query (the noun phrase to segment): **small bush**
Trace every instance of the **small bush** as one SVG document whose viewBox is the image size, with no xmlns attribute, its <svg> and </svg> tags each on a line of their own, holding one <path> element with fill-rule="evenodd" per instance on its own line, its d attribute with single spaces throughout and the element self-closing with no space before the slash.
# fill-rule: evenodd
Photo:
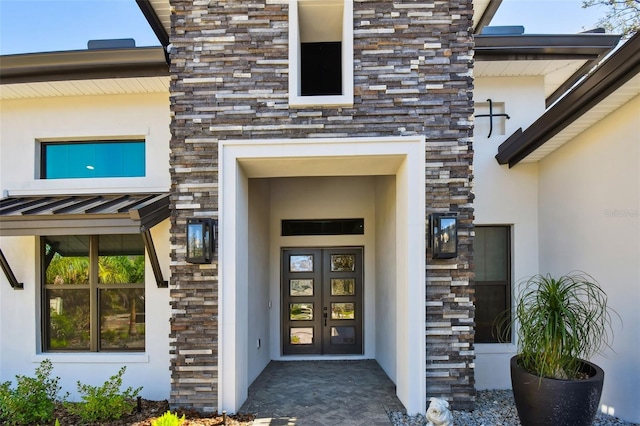
<svg viewBox="0 0 640 426">
<path fill-rule="evenodd" d="M 123 416 L 131 413 L 136 404 L 134 400 L 142 389 L 142 387 L 135 389 L 129 387 L 123 391 L 119 391 L 122 384 L 122 377 L 127 367 L 123 366 L 116 375 L 112 376 L 102 386 L 95 386 L 87 385 L 77 382 L 77 387 L 83 402 L 72 404 L 67 404 L 67 409 L 74 414 L 79 415 L 84 422 L 96 422 L 116 420 Z"/>
<path fill-rule="evenodd" d="M 152 421 L 152 426 L 180 426 L 185 420 L 185 414 L 180 418 L 175 414 L 168 411 L 160 417 Z"/>
<path fill-rule="evenodd" d="M 50 360 L 45 358 L 35 370 L 35 377 L 16 375 L 17 385 L 15 389 L 10 389 L 10 382 L 0 383 L 0 423 L 12 425 L 28 425 L 51 424 L 57 400 L 61 387 L 58 383 L 60 377 L 50 378 L 53 367 Z"/>
</svg>

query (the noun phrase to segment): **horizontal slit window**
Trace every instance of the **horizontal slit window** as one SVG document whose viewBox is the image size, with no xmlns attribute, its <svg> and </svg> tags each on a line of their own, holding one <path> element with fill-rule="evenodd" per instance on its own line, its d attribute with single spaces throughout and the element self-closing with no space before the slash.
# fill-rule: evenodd
<svg viewBox="0 0 640 426">
<path fill-rule="evenodd" d="M 282 236 L 324 235 L 360 235 L 364 234 L 364 219 L 319 219 L 317 220 L 282 220 Z"/>
<path fill-rule="evenodd" d="M 145 177 L 145 141 L 95 141 L 93 142 L 46 142 L 41 144 L 41 168 L 40 173 L 41 179 L 97 178 L 124 177 Z"/>
</svg>

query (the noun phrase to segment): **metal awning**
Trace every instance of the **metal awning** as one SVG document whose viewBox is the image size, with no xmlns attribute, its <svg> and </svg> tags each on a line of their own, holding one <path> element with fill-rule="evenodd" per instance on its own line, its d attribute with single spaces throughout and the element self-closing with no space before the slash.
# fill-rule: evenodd
<svg viewBox="0 0 640 426">
<path fill-rule="evenodd" d="M 163 279 L 150 232 L 152 227 L 170 216 L 169 193 L 139 194 L 93 195 L 17 196 L 8 197 L 0 200 L 0 236 L 88 235 L 141 233 L 150 259 L 158 287 L 167 287 L 168 283 Z M 0 249 L 0 264 L 14 288 L 20 288 L 4 256 Z"/>
<path fill-rule="evenodd" d="M 122 234 L 127 233 L 138 233 L 145 229 L 149 229 L 169 216 L 169 194 L 159 194 L 82 195 L 54 196 L 17 196 L 0 199 L 0 236 L 57 235 Z"/>
</svg>

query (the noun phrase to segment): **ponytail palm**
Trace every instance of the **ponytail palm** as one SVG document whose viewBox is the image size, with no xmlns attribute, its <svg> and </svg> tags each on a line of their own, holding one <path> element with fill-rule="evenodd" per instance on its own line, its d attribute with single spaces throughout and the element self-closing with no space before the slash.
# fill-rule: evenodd
<svg viewBox="0 0 640 426">
<path fill-rule="evenodd" d="M 501 326 L 508 329 L 516 322 L 518 326 L 517 330 L 520 366 L 532 373 L 544 377 L 559 379 L 576 379 L 581 377 L 581 359 L 587 359 L 609 346 L 612 338 L 611 315 L 612 310 L 608 307 L 606 294 L 595 280 L 587 274 L 580 272 L 575 272 L 557 278 L 547 275 L 536 275 L 525 282 L 516 300 L 515 312 L 512 318 L 502 321 Z"/>
</svg>

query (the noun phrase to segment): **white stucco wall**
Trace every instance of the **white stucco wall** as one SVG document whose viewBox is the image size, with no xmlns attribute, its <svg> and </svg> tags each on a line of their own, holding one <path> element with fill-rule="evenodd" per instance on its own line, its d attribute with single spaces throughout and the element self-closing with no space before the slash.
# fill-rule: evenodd
<svg viewBox="0 0 640 426">
<path fill-rule="evenodd" d="M 396 278 L 396 227 L 391 225 L 396 224 L 396 193 L 395 188 L 396 184 L 394 176 L 378 176 L 375 183 L 376 225 L 376 271 L 376 294 L 375 307 L 376 311 L 375 326 L 376 360 L 394 383 L 396 383 L 396 377 L 397 359 L 396 354 L 397 336 L 395 331 L 397 326 L 396 313 L 396 305 L 397 301 L 396 294 L 397 285 Z"/>
<path fill-rule="evenodd" d="M 92 193 L 98 190 L 108 193 L 140 191 L 154 192 L 168 191 L 170 183 L 168 162 L 169 158 L 170 122 L 168 93 L 45 98 L 18 100 L 3 100 L 0 104 L 0 190 L 9 191 L 9 195 L 20 195 L 58 193 Z M 123 139 L 127 138 L 145 139 L 146 143 L 146 176 L 137 178 L 75 179 L 60 179 L 46 180 L 36 179 L 39 153 L 38 141 L 96 140 Z"/>
<path fill-rule="evenodd" d="M 94 353 L 63 353 L 43 352 L 41 348 L 40 305 L 40 286 L 36 261 L 36 236 L 24 237 L 0 237 L 0 245 L 19 281 L 24 283 L 24 290 L 12 290 L 4 274 L 0 273 L 0 333 L 3 339 L 0 345 L 0 381 L 15 381 L 16 374 L 33 376 L 34 370 L 43 359 L 50 359 L 54 365 L 53 375 L 59 377 L 63 392 L 70 392 L 72 399 L 77 397 L 76 381 L 94 385 L 101 384 L 126 364 L 127 370 L 123 378 L 123 386 L 143 387 L 141 394 L 145 398 L 158 400 L 167 399 L 170 391 L 169 352 L 169 320 L 170 316 L 169 289 L 158 288 L 147 256 L 145 267 L 145 352 L 113 353 L 106 352 Z M 152 228 L 154 243 L 165 281 L 169 279 L 169 219 Z"/>
<path fill-rule="evenodd" d="M 476 118 L 474 134 L 474 192 L 476 196 L 474 203 L 475 225 L 511 225 L 512 265 L 512 282 L 516 283 L 519 279 L 538 273 L 538 164 L 520 164 L 511 169 L 504 165 L 499 165 L 495 158 L 500 144 L 520 127 L 526 129 L 544 110 L 544 83 L 542 77 L 515 77 L 511 78 L 476 78 L 475 102 L 484 103 L 489 98 L 498 103 L 504 103 L 504 112 L 510 115 L 510 119 L 502 121 L 504 133 L 500 134 L 500 119 L 494 119 L 494 129 L 491 138 L 487 138 L 489 131 L 489 118 Z M 516 350 L 515 344 L 476 344 L 475 378 L 477 389 L 507 389 L 511 387 L 509 367 L 509 360 Z"/>
<path fill-rule="evenodd" d="M 270 183 L 268 179 L 249 179 L 249 275 L 248 282 L 249 290 L 247 303 L 249 320 L 247 349 L 248 353 L 248 383 L 252 383 L 271 360 L 270 347 L 270 333 L 269 314 L 272 308 L 269 303 L 270 299 L 270 288 L 269 284 L 270 268 L 269 243 L 270 211 Z"/>
<path fill-rule="evenodd" d="M 637 97 L 541 161 L 540 166 L 540 271 L 559 275 L 574 270 L 582 270 L 593 276 L 607 292 L 610 306 L 618 312 L 623 322 L 614 321 L 614 349 L 592 359 L 605 370 L 605 381 L 601 403 L 608 412 L 629 421 L 640 422 L 639 390 L 640 366 L 640 269 L 640 97 Z"/>
<path fill-rule="evenodd" d="M 86 96 L 13 100 L 3 100 L 0 104 L 0 190 L 11 195 L 150 192 L 168 192 L 170 186 L 169 161 L 170 122 L 168 93 L 111 96 Z M 32 375 L 39 362 L 46 358 L 52 359 L 54 367 L 53 374 L 60 377 L 63 388 L 71 393 L 72 398 L 76 396 L 76 381 L 91 384 L 101 384 L 125 364 L 124 386 L 143 387 L 142 396 L 152 399 L 167 399 L 170 391 L 169 350 L 170 315 L 169 290 L 157 288 L 151 265 L 147 256 L 145 290 L 146 332 L 145 352 L 130 353 L 42 353 L 41 346 L 39 267 L 36 263 L 37 239 L 32 236 L 19 237 L 0 237 L 0 245 L 18 279 L 24 283 L 24 290 L 16 291 L 11 288 L 4 274 L 0 273 L 0 380 L 15 380 L 15 374 Z M 139 178 L 73 179 L 39 180 L 37 174 L 38 141 L 119 139 L 143 137 L 146 141 L 146 176 Z M 169 279 L 169 219 L 151 229 L 155 247 L 165 281 Z"/>
</svg>

